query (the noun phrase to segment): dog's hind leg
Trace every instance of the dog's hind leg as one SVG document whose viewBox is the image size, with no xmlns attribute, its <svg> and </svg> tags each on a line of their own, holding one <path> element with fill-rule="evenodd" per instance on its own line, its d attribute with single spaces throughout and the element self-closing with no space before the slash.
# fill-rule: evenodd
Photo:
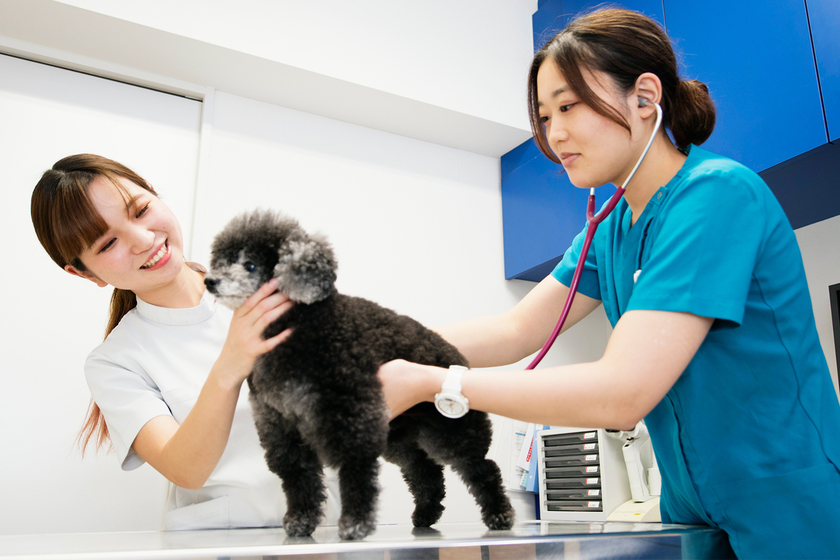
<svg viewBox="0 0 840 560">
<path fill-rule="evenodd" d="M 392 430 L 389 435 L 388 446 L 382 458 L 400 467 L 403 477 L 414 499 L 415 509 L 411 516 L 414 527 L 429 527 L 437 522 L 440 518 L 444 509 L 442 502 L 445 496 L 444 467 L 430 458 L 427 453 L 418 446 L 416 436 L 392 423 Z"/>
<path fill-rule="evenodd" d="M 464 482 L 480 508 L 482 520 L 489 529 L 511 529 L 515 518 L 515 512 L 505 492 L 501 471 L 495 462 L 486 458 L 492 438 L 492 427 L 489 419 L 485 413 L 473 411 L 462 418 L 453 420 L 434 417 L 434 422 L 438 424 L 438 430 L 423 430 L 421 445 L 434 459 L 451 466 Z"/>
<path fill-rule="evenodd" d="M 501 472 L 496 463 L 483 457 L 467 456 L 453 460 L 451 464 L 454 471 L 459 474 L 478 504 L 481 511 L 482 520 L 487 527 L 494 530 L 509 529 L 513 526 L 515 515 L 514 510 L 505 492 Z"/>
<path fill-rule="evenodd" d="M 272 407 L 252 399 L 258 431 L 269 469 L 280 477 L 287 502 L 287 511 L 283 520 L 283 527 L 287 535 L 297 537 L 311 535 L 321 520 L 323 513 L 322 509 L 326 494 L 323 478 L 322 465 L 314 450 L 303 441 L 297 429 L 289 423 Z"/>
</svg>

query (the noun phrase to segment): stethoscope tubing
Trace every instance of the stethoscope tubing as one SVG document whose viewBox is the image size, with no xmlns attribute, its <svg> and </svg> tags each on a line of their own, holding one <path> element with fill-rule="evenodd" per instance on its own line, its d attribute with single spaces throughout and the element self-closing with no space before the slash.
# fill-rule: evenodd
<svg viewBox="0 0 840 560">
<path fill-rule="evenodd" d="M 616 191 L 603 209 L 596 215 L 594 211 L 595 207 L 595 189 L 591 188 L 587 203 L 586 217 L 587 221 L 587 226 L 583 244 L 563 310 L 552 332 L 541 349 L 525 370 L 532 370 L 540 363 L 551 347 L 560 333 L 570 312 L 591 243 L 598 225 L 610 214 L 624 194 L 627 186 L 634 176 L 649 151 L 660 128 L 663 115 L 661 107 L 657 103 L 653 103 L 656 109 L 657 115 L 655 126 L 646 146 L 631 172 L 620 187 Z"/>
</svg>

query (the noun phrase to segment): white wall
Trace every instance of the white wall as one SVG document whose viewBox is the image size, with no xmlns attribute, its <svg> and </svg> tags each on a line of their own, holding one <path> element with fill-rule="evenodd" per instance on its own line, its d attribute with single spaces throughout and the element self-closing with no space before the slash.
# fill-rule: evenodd
<svg viewBox="0 0 840 560">
<path fill-rule="evenodd" d="M 139 2 L 104 0 L 60 0 L 62 3 L 285 64 L 366 87 L 515 126 L 527 126 L 524 81 L 531 56 L 530 16 L 536 9 L 536 0 L 415 0 L 396 2 L 389 0 L 321 0 L 317 1 L 273 0 L 146 0 Z M 518 77 L 518 88 L 501 84 L 512 75 Z"/>
<path fill-rule="evenodd" d="M 531 16 L 536 9 L 536 0 L 429 0 L 401 2 L 386 0 L 343 1 L 245 0 L 234 2 L 195 0 L 102 1 L 96 0 L 0 0 L 0 50 L 11 53 L 38 51 L 42 59 L 53 60 L 71 52 L 70 67 L 139 83 L 155 83 L 154 75 L 174 82 L 172 87 L 186 90 L 178 81 L 209 86 L 229 93 L 497 158 L 530 137 L 525 100 L 525 78 L 532 53 Z"/>
<path fill-rule="evenodd" d="M 840 283 L 840 245 L 837 241 L 840 237 L 840 217 L 835 217 L 796 230 L 796 235 L 803 257 L 817 327 L 821 345 L 826 356 L 829 368 L 832 374 L 836 391 L 840 394 L 838 387 L 838 377 L 832 321 L 830 307 L 828 286 Z"/>
</svg>

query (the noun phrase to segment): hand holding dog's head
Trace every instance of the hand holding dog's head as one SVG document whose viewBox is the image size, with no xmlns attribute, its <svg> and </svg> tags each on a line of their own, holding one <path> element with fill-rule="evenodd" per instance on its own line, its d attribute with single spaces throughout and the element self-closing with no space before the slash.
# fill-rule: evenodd
<svg viewBox="0 0 840 560">
<path fill-rule="evenodd" d="M 226 306 L 234 309 L 240 305 L 263 284 L 273 278 L 278 278 L 278 291 L 287 294 L 292 301 L 309 304 L 325 298 L 333 292 L 337 266 L 332 249 L 324 237 L 308 235 L 294 219 L 269 211 L 258 210 L 236 216 L 216 237 L 212 245 L 210 268 L 205 280 L 208 289 Z"/>
</svg>

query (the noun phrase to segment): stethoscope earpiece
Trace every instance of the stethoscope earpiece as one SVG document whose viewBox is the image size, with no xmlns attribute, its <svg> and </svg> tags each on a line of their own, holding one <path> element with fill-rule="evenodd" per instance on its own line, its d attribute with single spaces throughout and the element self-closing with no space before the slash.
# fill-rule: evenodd
<svg viewBox="0 0 840 560">
<path fill-rule="evenodd" d="M 639 107 L 641 108 L 646 106 L 648 102 L 646 98 L 642 97 L 638 97 L 638 99 Z"/>
</svg>

